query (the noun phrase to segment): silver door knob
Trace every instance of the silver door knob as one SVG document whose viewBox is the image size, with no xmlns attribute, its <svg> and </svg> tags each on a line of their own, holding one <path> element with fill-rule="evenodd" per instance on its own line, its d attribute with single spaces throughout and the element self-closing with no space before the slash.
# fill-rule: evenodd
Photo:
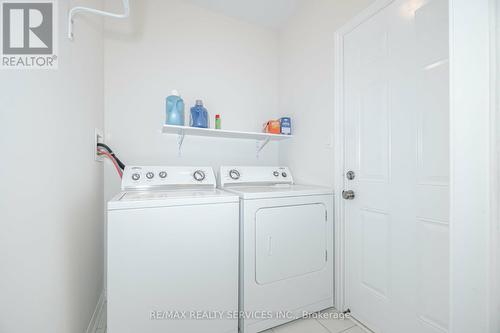
<svg viewBox="0 0 500 333">
<path fill-rule="evenodd" d="M 345 189 L 342 193 L 342 197 L 346 200 L 353 200 L 355 197 L 355 195 L 354 191 L 350 190 L 345 191 Z"/>
</svg>

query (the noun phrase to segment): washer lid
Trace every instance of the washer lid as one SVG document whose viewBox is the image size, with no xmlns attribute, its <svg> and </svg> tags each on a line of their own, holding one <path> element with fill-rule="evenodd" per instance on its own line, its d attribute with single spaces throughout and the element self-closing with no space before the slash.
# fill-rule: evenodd
<svg viewBox="0 0 500 333">
<path fill-rule="evenodd" d="M 329 188 L 325 187 L 302 185 L 298 185 L 278 184 L 276 185 L 252 186 L 235 186 L 225 187 L 224 190 L 237 194 L 244 199 L 276 198 L 279 197 L 308 196 L 313 195 L 333 195 L 333 190 Z"/>
<path fill-rule="evenodd" d="M 155 207 L 179 206 L 237 202 L 239 201 L 238 195 L 217 189 L 190 189 L 180 188 L 171 190 L 159 191 L 128 191 L 120 193 L 108 203 L 108 210 Z"/>
</svg>

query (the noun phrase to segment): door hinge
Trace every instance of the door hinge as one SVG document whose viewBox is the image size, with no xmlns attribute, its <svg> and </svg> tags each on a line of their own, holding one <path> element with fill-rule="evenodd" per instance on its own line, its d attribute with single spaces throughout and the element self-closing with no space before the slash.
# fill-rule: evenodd
<svg viewBox="0 0 500 333">
<path fill-rule="evenodd" d="M 325 252 L 325 261 L 328 261 L 328 253 L 326 249 Z"/>
<path fill-rule="evenodd" d="M 325 221 L 329 220 L 328 219 L 328 213 L 325 209 Z"/>
</svg>

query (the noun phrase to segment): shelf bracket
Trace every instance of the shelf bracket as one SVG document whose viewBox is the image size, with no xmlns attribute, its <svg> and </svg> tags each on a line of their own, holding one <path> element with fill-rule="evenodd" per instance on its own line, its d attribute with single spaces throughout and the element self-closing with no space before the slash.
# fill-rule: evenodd
<svg viewBox="0 0 500 333">
<path fill-rule="evenodd" d="M 177 142 L 178 140 L 178 156 L 180 157 L 182 154 L 182 147 L 185 135 L 185 133 L 186 132 L 182 131 L 178 134 Z"/>
<path fill-rule="evenodd" d="M 124 10 L 122 14 L 113 13 L 100 10 L 94 8 L 82 7 L 78 6 L 73 8 L 69 11 L 68 20 L 68 37 L 71 41 L 74 38 L 73 29 L 74 20 L 73 19 L 76 14 L 84 12 L 91 13 L 103 16 L 111 17 L 116 18 L 128 18 L 130 13 L 129 0 L 122 0 L 123 4 Z"/>
<path fill-rule="evenodd" d="M 264 139 L 260 145 L 258 145 L 256 154 L 257 156 L 258 159 L 259 157 L 259 155 L 263 148 L 269 143 L 270 139 L 268 136 L 266 139 Z"/>
</svg>

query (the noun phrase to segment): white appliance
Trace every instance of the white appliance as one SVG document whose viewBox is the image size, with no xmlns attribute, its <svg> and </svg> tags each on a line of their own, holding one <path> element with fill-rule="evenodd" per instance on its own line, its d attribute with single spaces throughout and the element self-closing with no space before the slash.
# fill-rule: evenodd
<svg viewBox="0 0 500 333">
<path fill-rule="evenodd" d="M 238 333 L 238 319 L 234 314 L 238 309 L 238 237 L 239 205 L 238 196 L 216 189 L 216 181 L 213 170 L 209 167 L 128 167 L 123 171 L 122 192 L 108 203 L 108 231 L 107 328 L 109 333 L 138 333 L 190 332 Z"/>
<path fill-rule="evenodd" d="M 333 306 L 333 292 L 334 288 L 333 273 L 333 193 L 331 189 L 313 186 L 295 185 L 289 169 L 281 167 L 220 167 L 219 186 L 225 190 L 238 194 L 240 198 L 240 294 L 239 298 L 240 314 L 240 333 L 260 332 L 303 316 Z"/>
</svg>

